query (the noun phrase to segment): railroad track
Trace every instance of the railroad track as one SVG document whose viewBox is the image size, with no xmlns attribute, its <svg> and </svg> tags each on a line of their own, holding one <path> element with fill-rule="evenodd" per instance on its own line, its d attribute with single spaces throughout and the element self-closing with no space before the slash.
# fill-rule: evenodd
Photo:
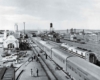
<svg viewBox="0 0 100 80">
<path fill-rule="evenodd" d="M 41 56 L 41 54 L 38 59 L 42 67 L 46 73 L 47 76 L 49 80 L 58 80 L 58 79 L 49 67 L 45 62 Z M 33 50 L 36 56 L 37 55 L 40 53 L 35 49 L 37 48 L 33 48 Z"/>
<path fill-rule="evenodd" d="M 37 49 L 33 47 L 34 48 L 34 52 L 35 50 L 38 55 L 39 53 L 39 55 L 41 59 L 41 61 L 43 61 L 51 72 L 52 74 L 55 78 L 55 80 L 60 80 L 62 79 L 58 79 L 57 75 L 54 74 L 54 72 L 49 66 L 46 62 L 42 55 L 41 56 L 39 51 L 38 53 L 39 50 L 37 50 Z M 62 71 L 65 75 L 66 73 L 66 79 L 70 79 L 70 77 L 63 69 Z M 58 66 L 52 59 L 48 56 L 50 58 L 50 62 L 51 61 Z M 37 47 L 37 48 L 41 49 L 38 47 Z M 32 39 L 31 41 L 33 42 Z M 49 79 L 52 80 L 54 79 Z M 31 45 L 32 47 L 32 44 Z M 60 66 L 59 67 L 60 69 Z"/>
<path fill-rule="evenodd" d="M 15 79 L 16 80 L 18 80 L 20 76 L 24 70 L 24 69 L 30 62 L 28 60 L 24 62 L 19 68 L 15 70 L 15 76 L 16 74 Z"/>
<path fill-rule="evenodd" d="M 27 65 L 32 61 L 29 61 L 29 58 L 33 55 L 30 55 L 28 59 L 22 64 L 20 64 L 22 65 L 15 70 L 15 76 L 16 74 L 15 79 L 16 80 L 18 80 L 23 71 L 24 71 L 25 67 L 27 67 Z"/>
<path fill-rule="evenodd" d="M 15 71 L 14 67 L 4 67 L 0 68 L 0 80 L 15 80 Z"/>
<path fill-rule="evenodd" d="M 48 78 L 48 80 L 58 80 L 56 76 L 54 74 L 50 69 L 41 56 L 40 55 L 39 59 L 37 55 L 40 53 L 36 50 L 36 47 L 35 49 L 36 45 L 35 47 L 31 44 L 34 43 L 31 37 L 31 41 L 33 42 L 29 42 L 29 43 L 32 48 L 33 52 L 33 54 L 34 52 L 37 57 L 42 67 L 46 74 Z"/>
<path fill-rule="evenodd" d="M 71 79 L 69 75 L 62 69 L 61 68 L 58 64 L 56 64 L 54 60 L 52 60 L 48 55 L 48 57 L 50 60 L 51 61 L 58 66 L 56 67 L 59 68 L 65 75 L 66 73 L 66 78 L 69 79 Z M 47 64 L 44 58 L 42 58 L 46 64 Z M 40 50 L 42 49 L 38 47 Z M 53 72 L 51 68 L 50 70 Z M 59 80 L 61 80 L 60 78 Z M 49 65 L 48 64 L 48 66 L 49 66 Z M 55 76 L 56 76 L 56 75 L 55 74 Z"/>
</svg>

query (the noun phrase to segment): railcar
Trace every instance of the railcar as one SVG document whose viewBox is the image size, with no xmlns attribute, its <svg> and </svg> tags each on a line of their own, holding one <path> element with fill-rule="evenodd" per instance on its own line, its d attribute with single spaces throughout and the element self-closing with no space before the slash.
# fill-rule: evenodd
<svg viewBox="0 0 100 80">
<path fill-rule="evenodd" d="M 49 57 L 53 56 L 51 54 L 51 51 L 54 46 L 53 46 L 48 43 L 44 41 L 40 41 L 42 40 L 36 42 L 38 47 L 40 47 Z"/>
<path fill-rule="evenodd" d="M 93 64 L 88 62 L 85 60 L 78 57 L 71 57 L 67 59 L 66 62 L 66 71 L 71 77 L 72 78 L 75 80 L 100 80 L 100 76 L 99 75 L 100 71 L 100 67 L 97 66 Z"/>
<path fill-rule="evenodd" d="M 51 58 L 52 58 L 52 49 L 55 48 L 55 47 L 47 43 L 47 44 L 44 45 L 44 50 L 47 55 Z"/>
<path fill-rule="evenodd" d="M 77 47 L 71 46 L 65 43 L 61 44 L 61 46 L 62 47 L 78 55 L 88 61 L 95 64 L 97 63 L 97 60 L 96 53 L 88 50 Z"/>
<path fill-rule="evenodd" d="M 34 42 L 36 43 L 38 47 L 40 47 L 44 52 L 44 45 L 47 43 L 45 41 L 39 40 L 38 40 L 35 38 Z"/>
<path fill-rule="evenodd" d="M 74 57 L 76 55 L 70 54 L 70 53 L 63 50 L 59 48 L 56 48 L 52 49 L 52 58 L 55 62 L 56 64 L 60 66 L 63 70 L 66 70 L 66 59 L 69 57 Z"/>
</svg>

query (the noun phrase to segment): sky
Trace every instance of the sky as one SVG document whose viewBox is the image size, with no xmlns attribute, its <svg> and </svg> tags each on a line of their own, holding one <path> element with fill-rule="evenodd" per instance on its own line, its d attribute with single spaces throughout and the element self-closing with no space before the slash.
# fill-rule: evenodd
<svg viewBox="0 0 100 80">
<path fill-rule="evenodd" d="M 100 29 L 100 0 L 0 0 L 0 29 L 8 29 L 13 30 L 15 26 L 15 24 L 18 24 L 18 28 L 21 30 L 25 29 L 24 28 L 23 22 L 25 22 L 25 28 L 29 30 L 38 30 L 45 29 L 49 30 L 50 26 L 50 23 L 53 23 L 53 28 L 56 30 L 64 30 L 72 28 L 79 29 Z"/>
</svg>

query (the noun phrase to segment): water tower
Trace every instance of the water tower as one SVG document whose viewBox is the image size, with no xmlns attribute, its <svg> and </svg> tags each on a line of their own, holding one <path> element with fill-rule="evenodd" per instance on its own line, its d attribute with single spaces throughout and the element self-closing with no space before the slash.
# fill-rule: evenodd
<svg viewBox="0 0 100 80">
<path fill-rule="evenodd" d="M 50 32 L 54 31 L 53 30 L 53 25 L 54 24 L 50 23 Z"/>
</svg>

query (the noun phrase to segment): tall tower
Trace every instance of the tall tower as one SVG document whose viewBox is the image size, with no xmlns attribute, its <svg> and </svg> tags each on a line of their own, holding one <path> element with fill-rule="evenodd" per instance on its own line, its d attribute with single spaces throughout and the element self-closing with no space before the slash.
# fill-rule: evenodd
<svg viewBox="0 0 100 80">
<path fill-rule="evenodd" d="M 15 32 L 18 32 L 18 24 L 16 23 L 14 27 L 15 28 Z"/>
<path fill-rule="evenodd" d="M 54 31 L 53 30 L 53 25 L 54 24 L 50 23 L 50 32 Z"/>
</svg>

